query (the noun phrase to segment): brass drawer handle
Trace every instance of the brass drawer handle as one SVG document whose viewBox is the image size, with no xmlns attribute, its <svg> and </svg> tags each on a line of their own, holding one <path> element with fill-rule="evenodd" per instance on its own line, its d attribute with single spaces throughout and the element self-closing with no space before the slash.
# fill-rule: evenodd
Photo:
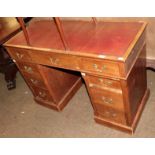
<svg viewBox="0 0 155 155">
<path fill-rule="evenodd" d="M 99 69 L 97 64 L 93 64 L 93 67 L 96 71 L 101 72 L 103 71 Z"/>
<path fill-rule="evenodd" d="M 36 84 L 34 85 L 38 84 L 38 80 L 32 79 L 31 77 L 30 81 L 34 84 Z"/>
<path fill-rule="evenodd" d="M 113 116 L 111 117 L 116 117 L 118 115 L 114 112 L 112 112 L 106 111 L 105 113 L 108 117 Z"/>
<path fill-rule="evenodd" d="M 102 83 L 103 83 L 103 79 L 101 78 L 97 79 Z"/>
<path fill-rule="evenodd" d="M 50 58 L 50 61 L 51 63 L 56 65 L 57 63 L 58 65 L 59 59 L 57 58 Z"/>
<path fill-rule="evenodd" d="M 105 71 L 107 70 L 107 66 L 105 65 L 104 64 L 100 70 L 97 64 L 93 64 L 93 67 L 95 70 L 100 72 Z"/>
<path fill-rule="evenodd" d="M 98 69 L 98 65 L 97 64 L 93 64 L 94 69 Z"/>
<path fill-rule="evenodd" d="M 39 96 L 43 98 L 47 95 L 46 94 L 45 92 L 39 92 Z"/>
<path fill-rule="evenodd" d="M 110 115 L 110 112 L 109 111 L 105 111 L 106 116 L 107 115 Z"/>
<path fill-rule="evenodd" d="M 116 117 L 117 115 L 117 114 L 113 112 L 111 115 L 112 117 Z"/>
<path fill-rule="evenodd" d="M 30 72 L 28 73 L 32 73 L 33 72 L 32 68 L 28 66 L 24 66 L 25 71 Z"/>
<path fill-rule="evenodd" d="M 110 98 L 102 97 L 103 102 L 107 104 L 112 104 L 113 102 L 112 98 Z"/>
<path fill-rule="evenodd" d="M 89 87 L 91 87 L 91 88 L 95 86 L 93 85 L 95 84 L 89 83 Z"/>
<path fill-rule="evenodd" d="M 112 85 L 112 81 L 105 81 L 105 84 L 108 85 Z"/>
<path fill-rule="evenodd" d="M 107 70 L 107 66 L 105 65 L 103 65 L 102 69 L 103 71 Z"/>
<path fill-rule="evenodd" d="M 110 86 L 108 85 L 112 85 L 113 82 L 108 80 L 104 80 L 101 78 L 97 79 L 102 83 L 105 83 L 103 84 Z"/>
<path fill-rule="evenodd" d="M 16 53 L 16 56 L 20 59 L 22 59 L 24 55 L 19 53 Z"/>
</svg>

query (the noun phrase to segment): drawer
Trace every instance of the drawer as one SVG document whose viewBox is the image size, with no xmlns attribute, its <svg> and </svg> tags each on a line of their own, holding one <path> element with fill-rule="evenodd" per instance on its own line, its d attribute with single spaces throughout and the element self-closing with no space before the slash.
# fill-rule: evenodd
<svg viewBox="0 0 155 155">
<path fill-rule="evenodd" d="M 38 63 L 39 62 L 41 64 L 52 66 L 60 67 L 73 70 L 79 70 L 80 68 L 80 57 L 78 57 L 71 55 L 63 54 L 48 52 L 44 52 L 46 53 L 39 51 L 31 51 L 31 55 L 34 62 Z"/>
<path fill-rule="evenodd" d="M 101 104 L 96 103 L 95 106 L 97 111 L 96 112 L 98 116 L 108 121 L 111 121 L 112 122 L 124 124 L 124 125 L 128 123 L 126 123 L 125 113 L 121 111 L 117 110 L 116 109 L 107 107 Z"/>
<path fill-rule="evenodd" d="M 41 79 L 41 78 L 37 76 L 33 76 L 29 74 L 25 73 L 23 73 L 25 80 L 29 83 L 27 84 L 31 85 L 42 88 L 46 89 L 46 87 L 44 83 L 43 79 Z"/>
<path fill-rule="evenodd" d="M 90 89 L 91 97 L 92 95 L 93 102 L 98 103 L 104 105 L 108 107 L 114 108 L 119 110 L 124 111 L 123 96 L 121 91 L 119 92 L 114 92 L 106 90 Z"/>
<path fill-rule="evenodd" d="M 121 90 L 121 86 L 120 81 L 114 80 L 109 79 L 101 77 L 97 77 L 89 75 L 86 75 L 85 78 L 87 81 L 89 87 L 92 88 L 107 89 L 117 89 Z"/>
<path fill-rule="evenodd" d="M 46 101 L 54 103 L 53 102 L 53 101 L 52 97 L 49 92 L 50 91 L 37 87 L 31 85 L 30 87 L 33 92 L 33 93 L 37 99 Z"/>
<path fill-rule="evenodd" d="M 41 76 L 37 67 L 37 65 L 30 63 L 22 62 L 24 63 L 18 62 L 17 62 L 19 69 L 24 73 L 39 77 L 41 78 Z"/>
<path fill-rule="evenodd" d="M 119 76 L 120 75 L 119 71 L 119 67 L 117 63 L 115 62 L 103 60 L 99 60 L 88 58 L 82 58 L 81 65 L 81 69 L 87 71 L 103 75 L 115 76 Z"/>
<path fill-rule="evenodd" d="M 28 53 L 28 50 L 24 49 L 14 48 L 7 48 L 8 51 L 12 58 L 16 60 L 17 61 L 22 61 L 31 62 L 31 58 Z"/>
</svg>

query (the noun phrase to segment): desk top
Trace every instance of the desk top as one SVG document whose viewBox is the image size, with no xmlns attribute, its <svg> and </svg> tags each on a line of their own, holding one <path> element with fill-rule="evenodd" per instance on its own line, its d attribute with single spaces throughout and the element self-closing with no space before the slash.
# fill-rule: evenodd
<svg viewBox="0 0 155 155">
<path fill-rule="evenodd" d="M 98 22 L 96 26 L 93 22 L 83 21 L 62 21 L 62 24 L 65 36 L 70 49 L 69 51 L 65 51 L 64 47 L 62 42 L 55 24 L 53 21 L 45 20 L 39 21 L 31 22 L 27 28 L 30 41 L 31 47 L 27 45 L 23 32 L 21 32 L 16 35 L 6 43 L 6 46 L 17 46 L 25 48 L 42 48 L 50 50 L 54 49 L 58 51 L 70 53 L 74 54 L 87 55 L 93 55 L 103 57 L 115 57 L 117 58 L 124 57 L 124 58 L 128 56 L 132 48 L 144 30 L 146 26 L 146 22 Z"/>
<path fill-rule="evenodd" d="M 16 19 L 12 17 L 0 17 L 0 44 L 4 43 L 13 33 L 17 32 L 20 28 L 20 26 Z"/>
</svg>

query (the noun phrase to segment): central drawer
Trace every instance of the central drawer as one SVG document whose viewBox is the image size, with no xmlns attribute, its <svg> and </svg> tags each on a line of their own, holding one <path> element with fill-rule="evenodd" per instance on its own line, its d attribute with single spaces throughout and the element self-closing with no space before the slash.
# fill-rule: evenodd
<svg viewBox="0 0 155 155">
<path fill-rule="evenodd" d="M 80 57 L 76 57 L 72 55 L 63 54 L 48 52 L 43 53 L 45 52 L 43 51 L 35 51 L 31 50 L 30 53 L 31 51 L 31 56 L 33 61 L 37 63 L 39 63 L 45 65 L 58 67 L 63 68 L 74 70 L 79 70 L 80 68 L 81 60 L 80 62 Z"/>
</svg>

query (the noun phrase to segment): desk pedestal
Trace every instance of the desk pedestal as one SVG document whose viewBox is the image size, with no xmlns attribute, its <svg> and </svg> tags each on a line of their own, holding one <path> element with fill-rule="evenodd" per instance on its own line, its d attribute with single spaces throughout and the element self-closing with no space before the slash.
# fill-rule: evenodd
<svg viewBox="0 0 155 155">
<path fill-rule="evenodd" d="M 140 52 L 140 53 L 134 65 L 127 78 L 127 79 L 116 78 L 112 78 L 103 76 L 95 76 L 90 74 L 84 73 L 82 73 L 82 75 L 85 80 L 87 86 L 88 92 L 90 96 L 94 110 L 95 117 L 94 117 L 96 122 L 102 124 L 103 124 L 131 133 L 133 133 L 136 127 L 136 126 L 141 114 L 149 95 L 149 89 L 147 89 L 146 72 L 146 58 L 145 60 L 146 54 L 146 49 L 145 45 L 144 45 Z"/>
</svg>

